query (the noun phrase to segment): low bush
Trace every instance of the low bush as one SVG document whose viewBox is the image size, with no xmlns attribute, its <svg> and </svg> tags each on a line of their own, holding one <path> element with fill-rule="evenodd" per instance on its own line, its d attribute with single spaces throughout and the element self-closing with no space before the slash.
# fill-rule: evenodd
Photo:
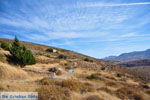
<svg viewBox="0 0 150 100">
<path fill-rule="evenodd" d="M 46 49 L 47 52 L 53 52 L 53 49 L 51 48 Z"/>
<path fill-rule="evenodd" d="M 58 56 L 59 59 L 66 59 L 68 57 L 66 56 L 61 54 L 61 55 Z"/>
<path fill-rule="evenodd" d="M 58 68 L 54 67 L 50 68 L 47 70 L 50 72 L 57 72 L 58 70 Z"/>
<path fill-rule="evenodd" d="M 105 67 L 101 67 L 101 70 L 105 70 L 106 68 Z"/>
<path fill-rule="evenodd" d="M 85 77 L 88 79 L 98 79 L 100 78 L 96 75 L 94 74 L 90 74 L 92 75 Z"/>
<path fill-rule="evenodd" d="M 70 65 L 68 63 L 64 63 L 65 67 L 66 66 Z"/>
<path fill-rule="evenodd" d="M 87 58 L 85 58 L 84 61 L 91 62 L 92 62 L 94 61 Z"/>
<path fill-rule="evenodd" d="M 121 73 L 117 73 L 116 76 L 118 77 L 122 77 L 125 76 Z"/>
<path fill-rule="evenodd" d="M 43 55 L 45 54 L 41 52 L 37 52 L 36 55 Z"/>
<path fill-rule="evenodd" d="M 149 89 L 150 87 L 147 85 L 145 84 L 141 86 L 145 89 Z"/>
<path fill-rule="evenodd" d="M 131 98 L 131 100 L 144 100 L 142 96 L 139 94 L 133 94 Z"/>
</svg>

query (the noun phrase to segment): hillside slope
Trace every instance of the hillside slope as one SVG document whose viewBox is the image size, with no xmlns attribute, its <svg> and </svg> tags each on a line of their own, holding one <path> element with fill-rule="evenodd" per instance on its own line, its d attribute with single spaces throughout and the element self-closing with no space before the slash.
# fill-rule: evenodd
<svg viewBox="0 0 150 100">
<path fill-rule="evenodd" d="M 34 91 L 38 92 L 39 96 L 39 100 L 149 100 L 150 96 L 150 82 L 143 80 L 136 76 L 136 73 L 132 70 L 114 65 L 114 63 L 94 58 L 77 53 L 72 51 L 46 46 L 30 43 L 24 42 L 20 42 L 23 44 L 29 49 L 33 52 L 34 56 L 36 59 L 36 64 L 32 65 L 28 65 L 23 68 L 21 68 L 17 65 L 10 64 L 7 60 L 7 55 L 11 55 L 9 52 L 0 48 L 0 91 L 15 91 L 19 92 L 24 91 L 29 92 Z M 56 52 L 49 52 L 45 51 L 49 48 L 58 50 Z M 12 40 L 4 39 L 0 39 L 0 41 L 4 41 L 12 43 Z M 60 54 L 66 56 L 66 58 L 59 58 Z M 55 68 L 58 71 L 55 73 L 51 70 Z"/>
</svg>

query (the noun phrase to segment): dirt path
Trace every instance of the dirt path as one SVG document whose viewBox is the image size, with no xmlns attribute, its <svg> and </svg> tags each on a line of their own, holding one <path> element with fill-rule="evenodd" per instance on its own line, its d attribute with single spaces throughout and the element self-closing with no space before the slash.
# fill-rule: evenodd
<svg viewBox="0 0 150 100">
<path fill-rule="evenodd" d="M 48 76 L 48 78 L 53 79 L 63 79 L 68 78 L 73 76 L 75 72 L 75 69 L 70 69 L 68 72 L 59 76 L 55 75 L 55 74 L 52 76 Z"/>
</svg>

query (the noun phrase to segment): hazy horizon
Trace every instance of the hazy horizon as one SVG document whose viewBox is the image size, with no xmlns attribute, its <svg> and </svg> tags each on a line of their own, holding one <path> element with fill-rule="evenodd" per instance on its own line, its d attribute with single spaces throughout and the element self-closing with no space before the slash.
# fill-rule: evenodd
<svg viewBox="0 0 150 100">
<path fill-rule="evenodd" d="M 0 38 L 4 38 L 13 39 L 15 35 L 22 41 L 24 41 L 52 46 L 66 49 L 74 51 L 90 56 L 98 58 L 103 58 L 109 56 L 115 55 L 116 56 L 125 53 L 136 51 L 143 51 L 150 48 L 150 11 L 150 1 L 148 0 L 114 0 L 111 1 L 105 0 L 46 0 L 0 0 Z"/>
</svg>

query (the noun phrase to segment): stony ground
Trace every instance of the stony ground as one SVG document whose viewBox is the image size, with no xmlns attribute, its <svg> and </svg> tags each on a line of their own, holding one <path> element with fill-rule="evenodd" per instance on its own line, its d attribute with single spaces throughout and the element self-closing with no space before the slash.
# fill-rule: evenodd
<svg viewBox="0 0 150 100">
<path fill-rule="evenodd" d="M 82 55 L 69 51 L 65 51 L 60 49 L 57 53 L 48 53 L 44 51 L 47 47 L 43 47 L 36 45 L 36 49 L 32 47 L 32 48 L 28 45 L 34 54 L 36 58 L 37 63 L 34 65 L 30 65 L 23 67 L 25 68 L 20 68 L 19 66 L 8 63 L 5 55 L 9 55 L 9 52 L 2 49 L 0 49 L 0 91 L 31 91 L 37 91 L 39 94 L 39 100 L 150 100 L 150 83 L 142 80 L 135 76 L 129 73 L 130 72 L 126 69 L 115 66 L 109 62 L 106 62 L 93 58 Z M 54 67 L 60 69 L 55 74 L 49 71 L 49 69 Z M 62 54 L 68 57 L 66 59 L 62 59 L 56 58 L 61 54 Z M 91 59 L 88 61 L 84 61 L 85 58 Z M 37 52 L 42 52 L 42 54 L 37 54 Z"/>
</svg>

